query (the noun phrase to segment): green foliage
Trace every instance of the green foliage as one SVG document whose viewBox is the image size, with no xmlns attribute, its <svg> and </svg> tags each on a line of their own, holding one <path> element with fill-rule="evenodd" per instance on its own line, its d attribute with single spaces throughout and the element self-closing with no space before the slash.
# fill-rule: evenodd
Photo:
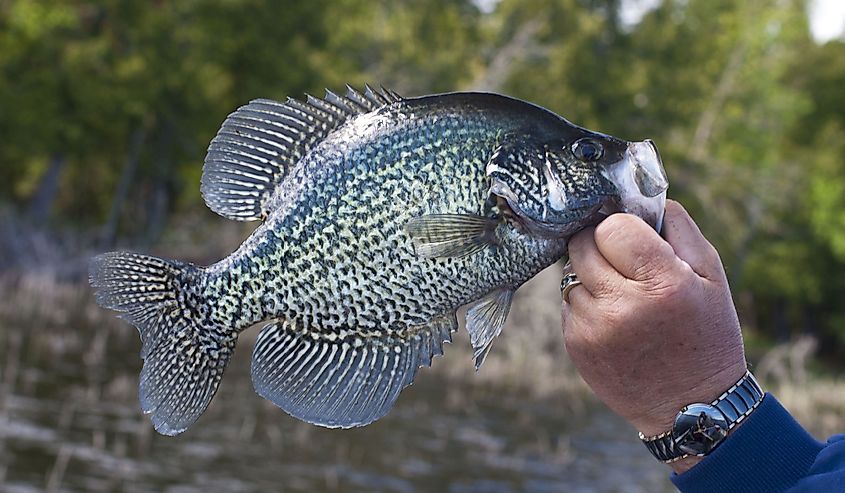
<svg viewBox="0 0 845 493">
<path fill-rule="evenodd" d="M 671 194 L 685 203 L 722 254 L 737 295 L 752 301 L 748 318 L 762 329 L 787 326 L 787 333 L 809 329 L 832 341 L 845 341 L 845 310 L 839 302 L 845 291 L 845 195 L 845 41 L 817 45 L 809 38 L 805 0 L 665 0 L 633 27 L 619 24 L 620 0 L 502 0 L 493 3 L 464 0 L 360 0 L 280 2 L 265 0 L 194 0 L 161 2 L 12 0 L 0 4 L 0 201 L 26 210 L 47 197 L 53 221 L 83 226 L 116 225 L 118 234 L 133 241 L 153 241 L 175 211 L 208 221 L 214 216 L 202 207 L 198 185 L 205 148 L 228 112 L 256 97 L 282 98 L 350 84 L 379 83 L 409 95 L 464 89 L 498 90 L 545 105 L 577 123 L 631 139 L 651 138 L 659 144 L 672 184 Z M 60 180 L 54 192 L 48 186 L 51 174 Z"/>
</svg>

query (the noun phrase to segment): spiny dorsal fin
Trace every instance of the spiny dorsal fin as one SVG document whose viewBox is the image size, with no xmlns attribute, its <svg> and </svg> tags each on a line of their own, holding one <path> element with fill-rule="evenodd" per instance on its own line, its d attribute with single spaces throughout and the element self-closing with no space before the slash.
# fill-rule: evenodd
<svg viewBox="0 0 845 493">
<path fill-rule="evenodd" d="M 306 103 L 290 98 L 284 103 L 267 99 L 254 100 L 229 115 L 210 144 L 203 168 L 201 191 L 208 207 L 217 213 L 230 219 L 245 221 L 260 219 L 266 214 L 265 205 L 276 188 L 305 154 L 349 118 L 372 111 L 402 99 L 395 92 L 382 88 L 379 93 L 367 85 L 363 93 L 348 86 L 344 97 L 327 90 L 325 98 L 321 99 L 308 95 Z"/>
<path fill-rule="evenodd" d="M 509 288 L 503 288 L 492 292 L 477 302 L 467 310 L 466 325 L 474 352 L 476 371 L 480 368 L 489 352 L 493 339 L 500 334 L 507 318 L 513 298 L 514 291 Z"/>
</svg>

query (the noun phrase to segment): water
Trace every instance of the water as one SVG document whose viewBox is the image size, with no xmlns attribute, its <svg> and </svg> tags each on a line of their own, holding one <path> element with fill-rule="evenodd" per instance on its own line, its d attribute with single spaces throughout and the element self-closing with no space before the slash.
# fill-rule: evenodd
<svg viewBox="0 0 845 493">
<path fill-rule="evenodd" d="M 223 491 L 508 493 L 513 492 L 672 492 L 667 469 L 650 458 L 629 427 L 597 404 L 575 405 L 564 395 L 541 397 L 502 386 L 473 384 L 469 361 L 464 383 L 452 381 L 441 372 L 422 370 L 416 384 L 403 393 L 391 414 L 364 429 L 327 430 L 297 421 L 253 393 L 248 373 L 249 341 L 242 343 L 210 408 L 189 431 L 175 438 L 157 435 L 138 407 L 136 389 L 140 361 L 136 331 L 121 323 L 101 327 L 81 326 L 71 318 L 55 325 L 20 328 L 26 320 L 0 324 L 0 490 L 7 492 L 58 491 L 195 492 Z M 447 357 L 455 357 L 455 346 L 447 348 Z"/>
</svg>

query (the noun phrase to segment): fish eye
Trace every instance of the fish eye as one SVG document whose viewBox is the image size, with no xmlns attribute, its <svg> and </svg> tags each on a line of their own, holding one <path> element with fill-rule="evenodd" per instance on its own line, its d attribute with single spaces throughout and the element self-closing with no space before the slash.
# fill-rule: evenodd
<svg viewBox="0 0 845 493">
<path fill-rule="evenodd" d="M 603 153 L 603 149 L 600 143 L 590 138 L 583 138 L 578 140 L 571 145 L 571 149 L 574 156 L 579 160 L 591 162 L 600 159 Z"/>
</svg>

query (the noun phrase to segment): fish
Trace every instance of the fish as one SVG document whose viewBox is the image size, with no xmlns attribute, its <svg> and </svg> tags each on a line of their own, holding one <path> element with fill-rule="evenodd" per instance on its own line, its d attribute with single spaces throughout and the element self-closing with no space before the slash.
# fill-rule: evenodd
<svg viewBox="0 0 845 493">
<path fill-rule="evenodd" d="M 668 182 L 656 145 L 652 141 L 631 142 L 582 128 L 538 105 L 496 93 L 458 92 L 411 97 L 368 86 L 338 94 L 327 90 L 324 98 L 251 101 L 228 116 L 211 142 L 204 161 L 200 187 L 206 206 L 227 219 L 261 223 L 231 255 L 207 267 L 133 252 L 106 252 L 91 259 L 89 275 L 98 303 L 137 327 L 142 341 L 139 401 L 158 433 L 176 436 L 192 425 L 207 408 L 234 351 L 240 331 L 263 322 L 252 353 L 251 376 L 255 391 L 295 418 L 324 427 L 347 428 L 366 425 L 386 415 L 422 366 L 429 366 L 458 328 L 457 309 L 467 305 L 466 319 L 476 370 L 481 367 L 495 338 L 502 332 L 516 289 L 546 267 L 566 257 L 569 237 L 615 212 L 632 212 L 660 230 Z"/>
</svg>

